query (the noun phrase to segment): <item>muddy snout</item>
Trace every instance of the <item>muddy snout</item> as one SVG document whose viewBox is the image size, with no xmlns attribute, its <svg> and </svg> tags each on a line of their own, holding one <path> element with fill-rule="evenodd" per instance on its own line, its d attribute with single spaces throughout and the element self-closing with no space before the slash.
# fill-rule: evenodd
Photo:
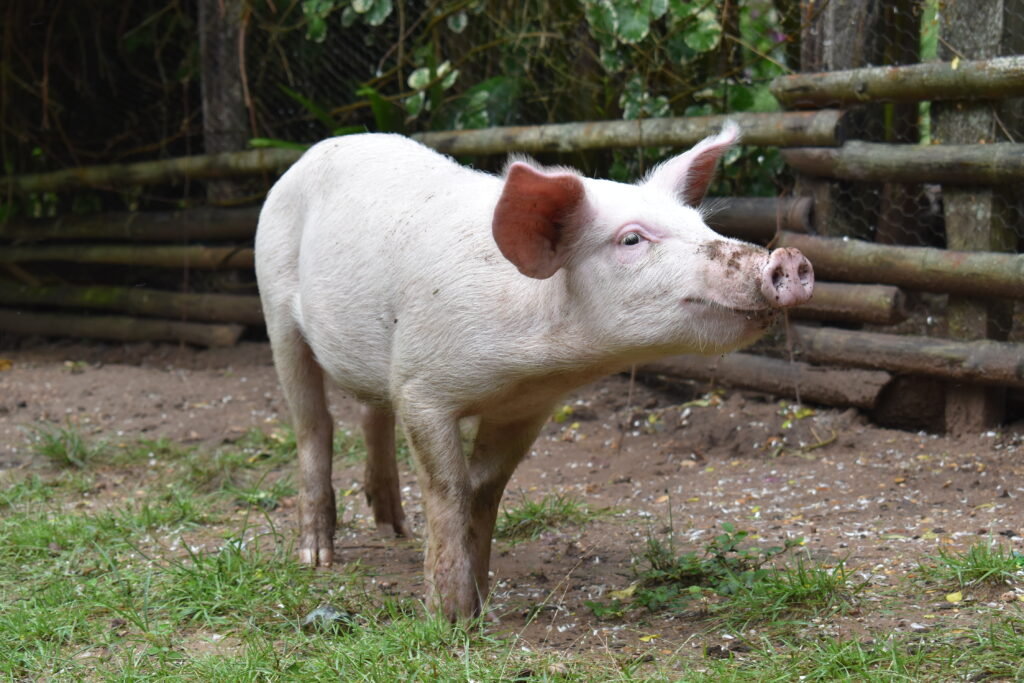
<svg viewBox="0 0 1024 683">
<path fill-rule="evenodd" d="M 762 270 L 761 285 L 762 294 L 773 307 L 782 308 L 797 306 L 810 300 L 814 286 L 814 274 L 812 265 L 800 251 L 794 248 L 780 248 L 769 253 L 767 261 Z"/>
</svg>

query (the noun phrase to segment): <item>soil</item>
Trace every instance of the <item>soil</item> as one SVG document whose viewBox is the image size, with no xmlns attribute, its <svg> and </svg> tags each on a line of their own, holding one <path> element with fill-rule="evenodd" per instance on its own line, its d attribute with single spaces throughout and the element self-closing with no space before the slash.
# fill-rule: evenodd
<svg viewBox="0 0 1024 683">
<path fill-rule="evenodd" d="M 713 392 L 693 383 L 653 388 L 616 375 L 579 390 L 564 402 L 570 408 L 551 420 L 508 486 L 506 504 L 560 493 L 584 501 L 591 510 L 607 510 L 582 526 L 567 525 L 520 543 L 494 542 L 491 612 L 497 630 L 520 634 L 527 646 L 656 653 L 680 648 L 729 647 L 736 635 L 717 631 L 699 612 L 665 613 L 631 612 L 626 619 L 601 620 L 584 604 L 632 584 L 634 560 L 648 537 L 672 535 L 677 551 L 698 550 L 728 522 L 752 532 L 763 547 L 800 537 L 812 558 L 832 565 L 844 560 L 853 582 L 868 581 L 855 610 L 816 625 L 826 634 L 866 638 L 970 622 L 981 607 L 1019 611 L 1021 604 L 979 594 L 954 605 L 944 600 L 945 590 L 924 588 L 905 579 L 942 548 L 960 550 L 990 537 L 1023 552 L 1024 430 L 1015 426 L 963 438 L 879 428 L 856 411 L 818 408 L 800 411 L 792 404 L 749 392 Z M 76 424 L 83 432 L 110 439 L 165 438 L 213 449 L 255 427 L 268 432 L 283 424 L 286 411 L 266 343 L 246 342 L 232 349 L 202 351 L 170 345 L 109 345 L 63 342 L 0 350 L 0 485 L 10 476 L 54 467 L 28 452 L 23 427 L 44 421 Z M 422 540 L 379 539 L 360 492 L 362 468 L 353 466 L 335 470 L 334 483 L 347 505 L 335 545 L 342 562 L 359 561 L 373 576 L 374 590 L 418 597 L 422 590 Z M 422 507 L 414 474 L 403 464 L 402 481 L 406 509 L 416 530 L 424 529 Z M 354 428 L 357 403 L 332 391 L 332 407 L 340 426 Z M 295 506 L 292 500 L 272 512 L 278 527 L 295 536 Z"/>
</svg>

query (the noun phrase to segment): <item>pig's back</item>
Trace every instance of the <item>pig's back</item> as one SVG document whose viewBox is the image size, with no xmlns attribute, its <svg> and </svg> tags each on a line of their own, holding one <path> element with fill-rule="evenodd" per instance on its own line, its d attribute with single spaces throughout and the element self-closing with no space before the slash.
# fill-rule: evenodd
<svg viewBox="0 0 1024 683">
<path fill-rule="evenodd" d="M 335 381 L 361 398 L 386 400 L 394 356 L 394 339 L 400 328 L 421 324 L 437 312 L 430 310 L 473 276 L 474 265 L 515 269 L 501 259 L 490 233 L 490 221 L 500 188 L 498 179 L 466 168 L 404 137 L 391 135 L 358 135 L 326 140 L 311 148 L 275 185 L 264 208 L 257 237 L 257 263 L 262 295 L 270 297 L 300 329 L 322 365 Z M 264 273 L 276 271 L 286 274 L 281 283 L 264 284 Z"/>
</svg>

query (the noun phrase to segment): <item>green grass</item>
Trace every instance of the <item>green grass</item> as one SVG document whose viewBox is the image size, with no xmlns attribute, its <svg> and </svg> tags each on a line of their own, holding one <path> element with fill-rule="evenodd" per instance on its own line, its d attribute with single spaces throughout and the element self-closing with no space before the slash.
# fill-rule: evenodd
<svg viewBox="0 0 1024 683">
<path fill-rule="evenodd" d="M 538 501 L 532 501 L 523 496 L 518 504 L 503 506 L 496 523 L 495 538 L 512 541 L 520 541 L 535 538 L 547 530 L 570 524 L 580 525 L 591 519 L 598 513 L 590 510 L 582 502 L 563 494 L 548 494 Z"/>
<path fill-rule="evenodd" d="M 617 649 L 575 649 L 522 641 L 515 630 L 483 620 L 452 626 L 427 614 L 418 598 L 387 596 L 375 589 L 366 570 L 357 564 L 314 572 L 294 562 L 294 530 L 277 531 L 280 516 L 271 503 L 293 493 L 287 438 L 251 435 L 251 439 L 207 452 L 164 441 L 98 446 L 80 466 L 0 484 L 0 680 L 371 681 L 815 681 L 1018 680 L 1024 677 L 1024 620 L 1016 603 L 969 622 L 936 616 L 928 633 L 873 632 L 844 638 L 822 635 L 821 626 L 837 623 L 852 603 L 866 616 L 877 602 L 856 599 L 863 587 L 853 584 L 843 562 L 829 567 L 807 559 L 797 541 L 774 547 L 758 547 L 753 536 L 727 524 L 697 551 L 683 551 L 669 536 L 649 534 L 636 560 L 632 593 L 600 603 L 626 627 L 644 633 L 669 619 L 697 634 L 677 643 L 664 631 L 663 638 Z M 1019 581 L 1019 556 L 1004 547 L 981 544 L 961 554 L 940 551 L 931 578 L 954 586 Z M 548 496 L 538 501 L 519 500 L 502 509 L 501 535 L 512 540 L 534 537 L 547 528 L 584 523 L 597 514 L 569 496 Z M 303 630 L 303 617 L 324 603 L 350 614 L 351 620 L 335 630 Z M 907 588 L 906 602 L 919 601 L 919 588 Z M 584 609 L 572 619 L 594 619 Z"/>
<path fill-rule="evenodd" d="M 92 443 L 84 437 L 76 426 L 70 423 L 63 426 L 47 423 L 24 428 L 31 452 L 46 458 L 61 467 L 85 468 L 89 462 L 105 449 L 102 443 Z"/>
<path fill-rule="evenodd" d="M 1005 545 L 992 542 L 977 542 L 965 552 L 957 552 L 942 548 L 936 558 L 930 558 L 930 564 L 922 564 L 921 569 L 924 577 L 936 583 L 944 585 L 953 585 L 963 588 L 984 584 L 1019 584 L 1024 582 L 1024 555 Z"/>
</svg>

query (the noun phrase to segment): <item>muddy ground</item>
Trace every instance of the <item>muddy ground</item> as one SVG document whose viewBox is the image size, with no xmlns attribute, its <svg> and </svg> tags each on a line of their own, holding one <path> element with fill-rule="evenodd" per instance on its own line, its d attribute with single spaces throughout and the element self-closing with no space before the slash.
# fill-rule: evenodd
<svg viewBox="0 0 1024 683">
<path fill-rule="evenodd" d="M 920 562 L 944 547 L 961 550 L 990 537 L 1024 552 L 1024 461 L 1021 450 L 1024 430 L 1017 426 L 956 439 L 934 434 L 875 427 L 854 410 L 797 411 L 788 403 L 748 392 L 706 393 L 706 386 L 684 385 L 668 389 L 636 384 L 630 397 L 629 379 L 617 375 L 584 388 L 565 400 L 569 409 L 550 422 L 509 485 L 506 503 L 557 492 L 583 500 L 592 509 L 609 509 L 585 525 L 557 528 L 530 542 L 495 544 L 491 609 L 497 628 L 517 632 L 536 647 L 639 649 L 652 642 L 695 648 L 731 640 L 695 612 L 676 614 L 632 612 L 626 620 L 598 620 L 584 603 L 629 586 L 634 579 L 631 562 L 651 534 L 664 535 L 672 528 L 678 550 L 700 549 L 726 521 L 756 533 L 762 546 L 801 536 L 812 558 L 831 564 L 845 559 L 853 580 L 869 582 L 856 607 L 845 616 L 819 622 L 823 634 L 870 638 L 893 632 L 957 626 L 976 618 L 979 609 L 1020 610 L 1020 601 L 1001 604 L 993 594 L 966 595 L 963 604 L 950 604 L 941 592 L 908 581 Z M 212 450 L 256 427 L 268 433 L 285 423 L 285 409 L 266 343 L 246 342 L 233 349 L 200 351 L 169 345 L 25 344 L 0 350 L 0 485 L 22 474 L 54 467 L 28 452 L 22 425 L 74 422 L 86 434 L 115 440 L 162 437 Z M 345 514 L 336 543 L 342 562 L 359 560 L 374 577 L 374 590 L 416 596 L 422 591 L 421 541 L 378 539 L 361 494 L 362 468 L 351 466 L 334 472 L 334 485 L 344 494 Z M 407 511 L 416 529 L 423 530 L 423 515 L 416 480 L 406 464 L 401 475 Z M 331 400 L 340 426 L 352 428 L 357 405 L 335 391 Z M 294 501 L 271 512 L 280 527 L 294 535 Z M 294 464 L 276 475 L 295 481 Z"/>
</svg>

